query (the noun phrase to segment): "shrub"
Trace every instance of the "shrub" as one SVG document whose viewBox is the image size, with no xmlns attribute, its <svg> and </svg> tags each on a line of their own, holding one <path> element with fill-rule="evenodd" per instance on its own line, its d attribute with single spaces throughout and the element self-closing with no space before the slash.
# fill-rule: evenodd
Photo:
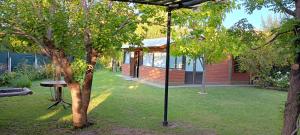
<svg viewBox="0 0 300 135">
<path fill-rule="evenodd" d="M 37 69 L 30 65 L 22 64 L 21 66 L 20 64 L 16 70 L 16 71 L 18 74 L 22 74 L 28 76 L 30 80 L 38 80 L 42 79 L 51 78 L 53 77 L 54 70 L 52 65 L 51 64 L 47 64 L 42 66 Z"/>
<path fill-rule="evenodd" d="M 29 77 L 30 80 L 36 80 L 41 78 L 39 72 L 39 70 L 35 69 L 33 66 L 25 64 L 19 64 L 16 70 L 17 74 L 23 75 L 27 75 L 25 76 Z"/>
<path fill-rule="evenodd" d="M 26 87 L 30 88 L 32 84 L 31 81 L 28 76 L 24 75 L 18 75 L 15 79 L 9 80 L 9 86 L 18 87 L 22 87 L 20 88 Z"/>
<path fill-rule="evenodd" d="M 16 78 L 17 74 L 16 72 L 6 72 L 2 74 L 0 78 L 0 86 L 4 86 L 8 84 L 10 80 L 12 80 Z"/>
<path fill-rule="evenodd" d="M 287 90 L 289 87 L 289 80 L 290 76 L 289 72 L 284 72 L 278 71 L 276 72 L 271 72 L 270 75 L 261 75 L 260 77 L 256 77 L 260 79 L 256 79 L 253 83 L 261 87 L 266 88 L 273 88 L 281 90 Z"/>
<path fill-rule="evenodd" d="M 277 73 L 273 74 L 271 78 L 272 78 L 274 87 L 276 87 L 282 89 L 287 89 L 289 86 L 289 72 L 285 73 L 283 73 L 279 71 L 280 72 L 275 72 Z"/>
<path fill-rule="evenodd" d="M 42 79 L 53 78 L 54 70 L 54 66 L 53 68 L 52 64 L 45 64 L 47 65 L 43 65 L 40 69 L 39 67 L 38 74 L 39 74 L 37 78 L 35 79 Z"/>
<path fill-rule="evenodd" d="M 273 84 L 273 82 L 271 78 L 270 77 L 262 76 L 258 76 L 260 77 L 256 77 L 254 78 L 258 78 L 254 80 L 254 84 L 264 88 L 271 87 Z"/>
<path fill-rule="evenodd" d="M 18 81 L 21 80 L 25 80 L 28 85 L 27 79 L 28 80 L 29 78 L 29 81 L 44 79 L 49 78 L 53 78 L 53 74 L 54 70 L 51 64 L 48 64 L 41 67 L 37 69 L 36 70 L 33 66 L 24 64 L 20 64 L 17 69 L 13 72 L 6 72 L 0 75 L 0 86 L 3 86 L 8 85 L 13 86 L 13 83 L 15 83 L 15 79 L 17 83 L 20 84 Z M 26 77 L 23 77 L 24 76 Z"/>
</svg>

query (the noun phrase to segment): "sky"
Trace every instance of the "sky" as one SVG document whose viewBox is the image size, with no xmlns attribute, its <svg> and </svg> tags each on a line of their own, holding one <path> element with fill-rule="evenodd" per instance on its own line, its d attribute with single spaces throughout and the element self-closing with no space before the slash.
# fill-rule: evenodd
<svg viewBox="0 0 300 135">
<path fill-rule="evenodd" d="M 232 26 L 241 19 L 246 18 L 247 18 L 248 22 L 249 22 L 257 29 L 262 29 L 262 18 L 266 19 L 269 15 L 270 15 L 274 17 L 279 17 L 279 14 L 274 14 L 274 12 L 272 11 L 267 10 L 269 9 L 264 8 L 260 10 L 256 10 L 250 15 L 246 13 L 244 8 L 242 6 L 241 9 L 234 10 L 230 13 L 227 14 L 223 24 L 226 28 L 230 28 Z"/>
</svg>

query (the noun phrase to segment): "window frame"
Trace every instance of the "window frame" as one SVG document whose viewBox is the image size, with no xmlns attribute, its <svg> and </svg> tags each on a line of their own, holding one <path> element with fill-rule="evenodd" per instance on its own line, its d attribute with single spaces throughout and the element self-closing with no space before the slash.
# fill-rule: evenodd
<svg viewBox="0 0 300 135">
<path fill-rule="evenodd" d="M 166 69 L 166 63 L 165 65 L 166 62 L 166 52 L 161 52 L 157 51 L 159 52 L 153 52 L 153 67 L 157 68 L 161 68 Z M 164 55 L 165 53 L 165 58 L 161 60 L 163 61 L 162 62 L 160 66 L 156 66 L 155 63 L 155 54 L 157 54 L 157 53 L 161 55 L 159 57 L 161 58 L 163 53 Z M 164 67 L 163 65 L 164 62 Z"/>
<path fill-rule="evenodd" d="M 152 52 L 143 52 L 143 61 L 142 66 L 151 67 L 153 67 L 153 63 L 155 62 L 153 62 L 154 58 L 154 53 Z M 145 59 L 144 61 L 145 55 L 146 53 L 148 56 L 151 60 L 151 61 L 150 65 L 144 65 L 145 63 Z M 150 58 L 149 55 L 149 54 L 151 54 Z"/>
<path fill-rule="evenodd" d="M 166 52 L 158 51 L 143 51 L 143 56 L 142 54 L 143 58 L 142 57 L 143 61 L 143 62 L 141 66 L 149 67 L 160 68 L 166 69 L 166 64 L 165 66 L 166 60 Z M 171 61 L 171 57 L 172 57 L 176 58 L 174 60 L 174 67 L 171 67 L 170 65 L 170 69 L 183 70 L 184 68 L 184 56 L 172 56 L 171 54 L 170 59 Z M 155 54 L 157 54 L 158 52 L 160 56 L 158 57 L 162 57 L 162 55 L 165 55 L 163 61 L 162 65 L 165 65 L 163 66 L 159 66 L 155 65 Z M 145 54 L 149 55 L 150 54 L 152 55 L 149 57 L 148 55 L 149 59 L 151 57 L 152 58 L 151 63 L 151 65 L 144 65 L 145 63 L 145 59 L 144 61 L 145 55 Z M 177 67 L 179 66 L 178 63 L 179 65 L 178 58 L 181 57 L 181 67 Z"/>
<path fill-rule="evenodd" d="M 127 51 L 124 52 L 124 57 L 123 64 L 129 64 L 131 63 L 131 52 Z M 128 63 L 127 63 L 126 59 L 127 61 L 127 56 L 129 56 L 128 61 Z"/>
</svg>

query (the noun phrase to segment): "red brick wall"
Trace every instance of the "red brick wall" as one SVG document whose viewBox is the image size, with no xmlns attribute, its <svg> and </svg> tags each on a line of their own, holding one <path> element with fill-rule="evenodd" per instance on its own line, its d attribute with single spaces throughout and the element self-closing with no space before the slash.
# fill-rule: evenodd
<svg viewBox="0 0 300 135">
<path fill-rule="evenodd" d="M 184 70 L 174 69 L 170 69 L 169 76 L 170 77 L 169 80 L 169 84 L 172 85 L 183 85 L 185 82 L 185 72 Z"/>
<path fill-rule="evenodd" d="M 229 84 L 231 83 L 230 78 L 230 68 L 231 62 L 230 58 L 227 59 L 219 63 L 215 64 L 210 64 L 206 65 L 206 75 L 205 73 L 206 83 L 209 84 Z"/>
<path fill-rule="evenodd" d="M 122 75 L 129 76 L 130 76 L 130 64 L 122 64 Z"/>
<path fill-rule="evenodd" d="M 250 74 L 248 73 L 235 73 L 233 70 L 232 77 L 232 84 L 249 84 L 250 82 Z"/>
<path fill-rule="evenodd" d="M 233 63 L 229 57 L 228 59 L 216 64 L 210 64 L 206 65 L 206 83 L 209 84 L 248 84 L 250 79 L 250 77 L 249 73 L 235 73 L 232 68 L 229 67 L 231 66 L 229 65 Z M 139 79 L 145 80 L 150 82 L 159 84 L 163 85 L 165 82 L 165 69 L 161 68 L 142 66 L 140 66 L 139 70 Z M 170 69 L 170 75 L 169 84 L 172 85 L 183 85 L 185 81 L 185 70 Z M 128 76 L 130 76 L 130 65 L 128 64 L 123 64 L 122 67 L 122 74 Z M 230 75 L 231 72 L 232 74 L 231 78 Z M 230 72 L 230 68 L 231 69 L 233 70 Z"/>
<path fill-rule="evenodd" d="M 165 69 L 161 68 L 151 67 L 144 66 L 140 66 L 139 70 L 139 79 L 145 80 L 150 82 L 160 84 L 164 84 L 165 82 Z M 170 73 L 169 84 L 172 85 L 183 85 L 184 83 L 185 76 L 185 72 L 182 70 L 170 69 L 169 75 Z"/>
</svg>

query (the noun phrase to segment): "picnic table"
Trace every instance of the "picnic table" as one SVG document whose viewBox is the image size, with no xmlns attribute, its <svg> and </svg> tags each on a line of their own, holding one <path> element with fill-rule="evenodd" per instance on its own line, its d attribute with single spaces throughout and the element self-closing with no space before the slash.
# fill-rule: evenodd
<svg viewBox="0 0 300 135">
<path fill-rule="evenodd" d="M 71 104 L 64 101 L 63 97 L 62 96 L 62 87 L 67 87 L 67 85 L 65 81 L 44 81 L 40 83 L 40 86 L 45 87 L 57 87 L 55 94 L 56 94 L 55 96 L 56 98 L 55 103 L 48 107 L 48 109 L 52 108 L 52 107 L 56 106 L 60 103 L 62 104 L 64 108 L 66 108 L 65 104 L 69 105 L 70 107 L 71 105 Z"/>
</svg>

